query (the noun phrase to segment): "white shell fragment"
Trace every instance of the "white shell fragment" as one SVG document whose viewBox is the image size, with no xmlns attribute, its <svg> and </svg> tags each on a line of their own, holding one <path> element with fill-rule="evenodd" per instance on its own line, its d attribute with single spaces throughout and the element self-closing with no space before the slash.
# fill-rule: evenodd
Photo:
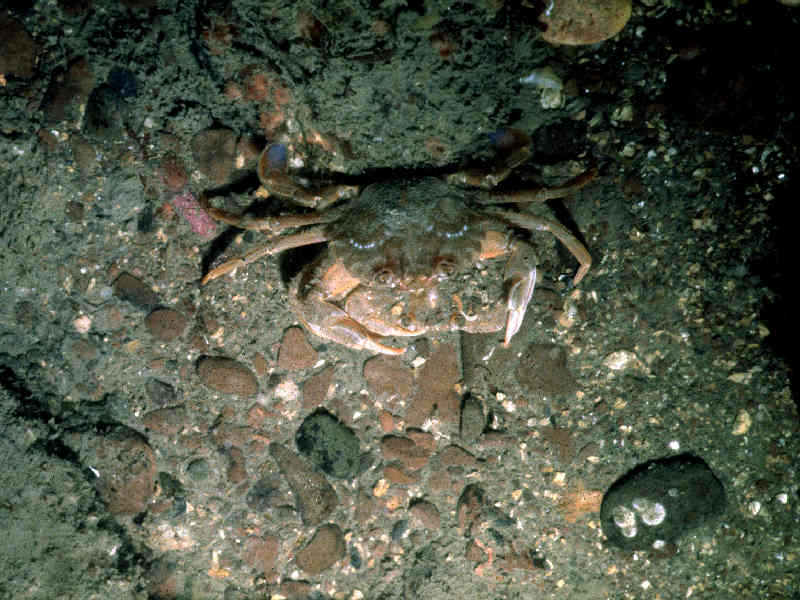
<svg viewBox="0 0 800 600">
<path fill-rule="evenodd" d="M 605 357 L 602 364 L 613 371 L 623 371 L 633 368 L 642 370 L 646 370 L 646 368 L 636 354 L 627 350 L 621 350 L 612 353 Z"/>
</svg>

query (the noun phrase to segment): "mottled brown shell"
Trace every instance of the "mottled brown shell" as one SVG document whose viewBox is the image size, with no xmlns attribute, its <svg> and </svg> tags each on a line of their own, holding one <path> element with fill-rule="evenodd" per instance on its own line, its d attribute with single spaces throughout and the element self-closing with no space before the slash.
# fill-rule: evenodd
<svg viewBox="0 0 800 600">
<path fill-rule="evenodd" d="M 329 247 L 354 276 L 372 284 L 390 286 L 433 275 L 441 279 L 454 275 L 472 267 L 480 252 L 481 241 L 489 221 L 474 208 L 474 193 L 456 188 L 434 177 L 413 180 L 401 180 L 371 185 L 343 208 L 340 216 L 326 227 L 332 241 Z"/>
</svg>

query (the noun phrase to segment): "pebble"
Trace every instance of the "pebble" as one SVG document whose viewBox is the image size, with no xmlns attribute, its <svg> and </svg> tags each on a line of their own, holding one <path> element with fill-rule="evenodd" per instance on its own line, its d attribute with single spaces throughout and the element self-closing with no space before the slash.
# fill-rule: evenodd
<svg viewBox="0 0 800 600">
<path fill-rule="evenodd" d="M 414 518 L 425 528 L 431 531 L 438 531 L 441 526 L 441 517 L 438 508 L 431 502 L 424 500 L 418 500 L 411 505 L 409 511 Z"/>
<path fill-rule="evenodd" d="M 188 222 L 193 232 L 202 238 L 207 240 L 214 236 L 217 230 L 217 224 L 200 205 L 194 195 L 187 191 L 174 196 L 172 200 L 172 204 L 176 211 L 182 218 Z"/>
<path fill-rule="evenodd" d="M 316 363 L 318 359 L 318 352 L 310 345 L 303 329 L 299 327 L 289 327 L 284 333 L 281 342 L 278 358 L 278 366 L 286 370 L 295 371 L 307 369 L 313 367 Z"/>
<path fill-rule="evenodd" d="M 275 535 L 267 535 L 262 537 L 251 536 L 246 539 L 244 545 L 244 554 L 245 560 L 259 572 L 269 574 L 274 570 L 276 561 L 280 550 L 280 541 Z"/>
<path fill-rule="evenodd" d="M 466 533 L 472 523 L 479 517 L 487 503 L 486 493 L 478 484 L 469 484 L 463 490 L 457 502 L 456 511 L 456 515 L 459 528 Z"/>
<path fill-rule="evenodd" d="M 94 485 L 110 513 L 116 515 L 134 515 L 143 512 L 154 492 L 157 468 L 154 452 L 140 433 L 123 426 L 118 426 L 105 435 L 99 435 L 91 433 L 78 434 L 64 441 L 79 454 L 82 463 L 90 466 L 97 476 Z"/>
<path fill-rule="evenodd" d="M 664 543 L 672 544 L 691 530 L 709 522 L 723 511 L 726 503 L 724 488 L 710 468 L 701 458 L 687 454 L 647 462 L 638 466 L 615 482 L 605 493 L 601 507 L 601 522 L 608 543 L 626 550 L 632 550 L 661 547 Z"/>
<path fill-rule="evenodd" d="M 414 379 L 412 369 L 405 365 L 401 358 L 379 355 L 365 361 L 363 369 L 363 375 L 372 393 L 376 396 L 388 398 L 395 398 L 402 401 L 407 400 L 413 391 Z"/>
<path fill-rule="evenodd" d="M 318 473 L 296 454 L 282 445 L 274 442 L 269 445 L 270 454 L 273 458 L 295 497 L 297 507 L 303 521 L 306 525 L 318 525 L 330 516 L 338 503 L 338 498 L 334 489 L 323 476 Z"/>
<path fill-rule="evenodd" d="M 188 321 L 186 317 L 180 312 L 169 308 L 158 308 L 151 312 L 145 319 L 145 324 L 148 330 L 155 339 L 165 342 L 172 342 L 181 336 L 187 327 Z"/>
<path fill-rule="evenodd" d="M 462 403 L 460 423 L 460 436 L 462 440 L 468 443 L 473 442 L 478 439 L 486 427 L 486 417 L 483 410 L 483 404 L 477 397 L 471 394 L 467 394 Z"/>
<path fill-rule="evenodd" d="M 174 435 L 181 431 L 187 421 L 187 415 L 186 410 L 182 407 L 170 407 L 158 409 L 147 413 L 142 417 L 142 422 L 147 428 L 164 435 Z"/>
<path fill-rule="evenodd" d="M 4 32 L 0 40 L 0 73 L 21 78 L 30 78 L 34 75 L 36 55 L 40 48 L 23 26 L 17 21 L 4 15 L 0 15 L 0 31 Z"/>
<path fill-rule="evenodd" d="M 407 469 L 412 470 L 416 470 L 420 469 L 426 465 L 431 454 L 430 450 L 417 444 L 414 440 L 406 437 L 392 435 L 388 435 L 381 439 L 380 447 L 384 459 L 388 461 L 397 460 Z"/>
<path fill-rule="evenodd" d="M 352 430 L 333 415 L 323 409 L 308 416 L 303 422 L 296 433 L 295 440 L 298 450 L 327 475 L 337 478 L 346 479 L 356 477 L 360 463 L 359 440 Z"/>
<path fill-rule="evenodd" d="M 295 561 L 298 567 L 310 575 L 316 575 L 329 568 L 344 556 L 346 548 L 343 532 L 337 525 L 330 523 L 318 528 L 310 542 L 295 554 Z"/>
<path fill-rule="evenodd" d="M 230 358 L 204 356 L 199 359 L 197 365 L 197 373 L 203 383 L 207 386 L 217 391 L 242 397 L 250 397 L 258 393 L 258 382 L 253 372 L 245 365 Z"/>
<path fill-rule="evenodd" d="M 521 357 L 516 371 L 519 382 L 537 399 L 564 395 L 572 393 L 578 389 L 578 384 L 567 366 L 567 358 L 565 350 L 556 344 L 530 344 Z"/>
<path fill-rule="evenodd" d="M 149 286 L 139 279 L 124 271 L 114 282 L 113 287 L 114 291 L 114 295 L 122 300 L 127 301 L 139 308 L 146 311 L 152 311 L 159 303 L 159 299 Z"/>
<path fill-rule="evenodd" d="M 195 166 L 214 183 L 220 185 L 227 183 L 235 168 L 236 150 L 236 135 L 232 130 L 221 128 L 223 129 L 210 129 L 199 132 L 192 141 L 192 147 Z"/>
<path fill-rule="evenodd" d="M 302 387 L 303 401 L 303 406 L 305 410 L 310 411 L 315 409 L 324 403 L 327 398 L 333 379 L 334 369 L 331 365 L 321 371 L 313 375 L 306 380 Z"/>
<path fill-rule="evenodd" d="M 547 26 L 547 30 L 542 34 L 542 39 L 552 44 L 573 45 L 584 45 L 597 43 L 616 35 L 625 25 L 631 16 L 632 4 L 631 0 L 551 0 L 546 10 L 540 15 L 539 20 Z"/>
<path fill-rule="evenodd" d="M 408 410 L 406 416 L 408 427 L 421 427 L 425 421 L 432 415 L 435 410 L 440 421 L 444 424 L 451 426 L 454 431 L 458 430 L 461 408 L 461 400 L 455 389 L 455 385 L 460 379 L 458 355 L 452 345 L 443 344 L 436 348 L 419 371 L 418 392 L 414 397 Z"/>
<path fill-rule="evenodd" d="M 171 385 L 154 378 L 149 378 L 145 384 L 145 391 L 150 401 L 155 405 L 161 407 L 175 403 L 177 396 L 175 390 Z"/>
</svg>

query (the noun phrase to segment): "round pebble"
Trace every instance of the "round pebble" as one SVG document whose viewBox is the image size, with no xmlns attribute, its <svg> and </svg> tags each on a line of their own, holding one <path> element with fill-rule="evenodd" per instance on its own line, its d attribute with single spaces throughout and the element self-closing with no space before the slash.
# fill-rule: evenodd
<svg viewBox="0 0 800 600">
<path fill-rule="evenodd" d="M 155 339 L 165 342 L 172 342 L 182 335 L 186 328 L 188 323 L 187 318 L 181 313 L 175 310 L 168 308 L 158 308 L 150 313 L 145 319 L 145 323 L 148 330 Z"/>
<path fill-rule="evenodd" d="M 296 434 L 295 439 L 298 450 L 326 474 L 338 478 L 351 478 L 356 476 L 360 462 L 359 457 L 359 440 L 350 428 L 346 426 L 334 416 L 325 410 L 320 410 L 306 417 Z"/>
<path fill-rule="evenodd" d="M 725 496 L 723 486 L 705 462 L 700 458 L 686 454 L 647 462 L 635 468 L 612 485 L 604 496 L 601 508 L 602 527 L 609 543 L 627 550 L 658 548 L 671 544 L 686 533 L 708 522 L 721 513 L 725 505 Z"/>
<path fill-rule="evenodd" d="M 346 550 L 344 536 L 341 529 L 337 525 L 329 523 L 322 526 L 316 531 L 313 537 L 306 547 L 297 552 L 295 560 L 299 568 L 311 575 L 315 575 L 323 571 L 331 566 L 344 556 Z"/>
<path fill-rule="evenodd" d="M 248 367 L 237 361 L 226 357 L 213 357 L 205 356 L 198 359 L 197 373 L 201 380 L 206 386 L 223 393 L 246 397 L 254 396 L 258 391 L 258 383 L 256 377 Z"/>
<path fill-rule="evenodd" d="M 598 43 L 615 35 L 623 28 L 630 18 L 632 6 L 631 0 L 552 0 L 545 11 L 540 15 L 539 20 L 547 26 L 547 30 L 542 34 L 542 38 L 549 43 L 565 45 L 584 45 Z"/>
</svg>

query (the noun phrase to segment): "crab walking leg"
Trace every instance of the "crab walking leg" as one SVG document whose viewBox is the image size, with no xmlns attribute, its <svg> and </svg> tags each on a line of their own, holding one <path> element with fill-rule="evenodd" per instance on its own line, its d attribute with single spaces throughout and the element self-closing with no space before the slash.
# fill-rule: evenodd
<svg viewBox="0 0 800 600">
<path fill-rule="evenodd" d="M 270 144 L 262 152 L 257 167 L 257 174 L 264 188 L 272 194 L 286 198 L 290 198 L 295 202 L 307 207 L 323 209 L 343 199 L 351 198 L 357 195 L 360 187 L 349 185 L 332 185 L 313 190 L 308 189 L 296 183 L 287 173 L 288 161 L 287 148 L 281 144 Z"/>
<path fill-rule="evenodd" d="M 295 228 L 329 222 L 335 217 L 328 213 L 314 211 L 303 214 L 291 214 L 258 218 L 229 212 L 212 206 L 208 197 L 203 193 L 199 199 L 200 206 L 215 220 L 241 229 L 259 231 L 265 231 L 273 233 L 279 233 L 287 229 Z"/>
<path fill-rule="evenodd" d="M 315 335 L 356 350 L 365 350 L 390 355 L 399 355 L 404 353 L 406 349 L 388 346 L 381 342 L 382 337 L 372 332 L 349 316 L 346 312 L 335 305 L 327 301 L 325 292 L 320 287 L 315 287 L 305 295 L 300 294 L 299 289 L 300 275 L 293 280 L 290 288 L 289 295 L 293 310 L 305 327 Z"/>
<path fill-rule="evenodd" d="M 566 196 L 580 189 L 597 177 L 597 168 L 592 168 L 560 186 L 554 187 L 547 187 L 509 191 L 493 191 L 489 194 L 488 199 L 481 200 L 481 203 L 490 204 L 542 202 L 549 200 Z"/>
<path fill-rule="evenodd" d="M 585 246 L 570 232 L 561 224 L 552 220 L 530 214 L 512 212 L 493 207 L 487 207 L 486 212 L 510 224 L 532 231 L 546 231 L 555 236 L 572 254 L 580 264 L 572 283 L 576 286 L 587 273 L 592 263 L 592 258 Z"/>
<path fill-rule="evenodd" d="M 329 240 L 323 227 L 316 227 L 299 233 L 280 237 L 254 249 L 240 257 L 229 260 L 213 269 L 202 278 L 201 286 L 229 272 L 258 260 L 265 256 L 276 254 L 289 249 L 324 242 Z"/>
</svg>

